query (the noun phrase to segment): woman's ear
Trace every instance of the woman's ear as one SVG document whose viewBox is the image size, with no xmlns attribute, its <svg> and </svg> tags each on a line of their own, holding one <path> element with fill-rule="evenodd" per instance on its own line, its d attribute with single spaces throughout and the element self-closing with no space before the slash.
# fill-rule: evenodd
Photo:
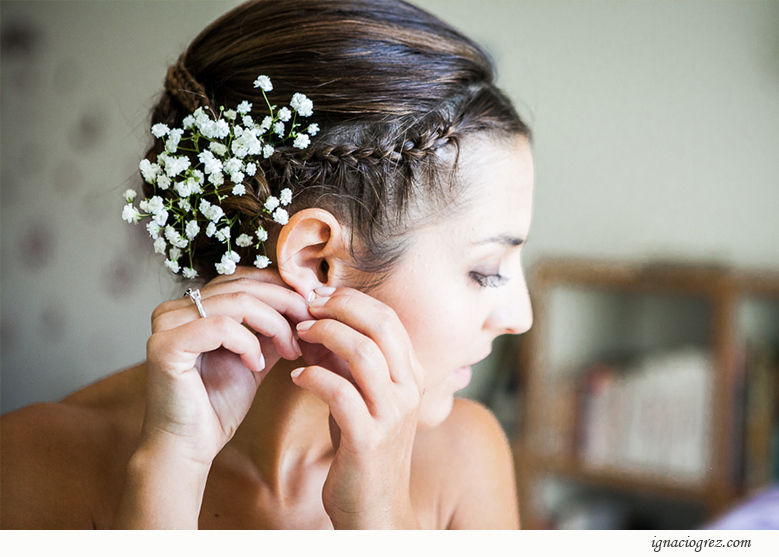
<svg viewBox="0 0 779 557">
<path fill-rule="evenodd" d="M 343 276 L 344 266 L 348 253 L 344 241 L 345 230 L 330 212 L 317 208 L 308 208 L 295 213 L 281 230 L 276 245 L 278 267 L 283 280 L 305 298 L 316 288 L 324 285 L 337 286 Z"/>
</svg>

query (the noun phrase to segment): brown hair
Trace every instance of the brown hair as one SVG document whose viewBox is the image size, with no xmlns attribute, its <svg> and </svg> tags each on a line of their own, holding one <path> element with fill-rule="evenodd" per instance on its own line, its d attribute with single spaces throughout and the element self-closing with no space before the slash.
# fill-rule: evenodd
<svg viewBox="0 0 779 557">
<path fill-rule="evenodd" d="M 487 133 L 499 138 L 531 133 L 508 99 L 495 85 L 492 61 L 478 45 L 428 12 L 399 0 L 257 0 L 240 5 L 205 28 L 169 70 L 163 95 L 152 113 L 152 122 L 181 128 L 182 119 L 200 106 L 233 108 L 244 99 L 253 103 L 252 117 L 261 121 L 266 103 L 253 83 L 258 75 L 269 75 L 275 88 L 267 94 L 271 104 L 285 105 L 296 91 L 305 94 L 314 102 L 314 120 L 322 129 L 305 151 L 277 144 L 273 157 L 264 161 L 243 196 L 232 196 L 221 203 L 228 216 L 234 211 L 251 216 L 258 215 L 264 199 L 288 187 L 294 192 L 292 211 L 314 206 L 329 210 L 352 231 L 352 253 L 356 268 L 381 275 L 398 261 L 421 218 L 429 218 L 454 205 L 459 193 L 452 188 L 460 139 L 471 133 Z M 202 234 L 194 240 L 196 270 L 207 280 L 215 276 L 214 266 L 224 251 L 224 246 Z M 150 159 L 163 151 L 163 140 L 156 140 L 146 156 Z M 253 261 L 253 247 L 239 250 L 242 261 Z M 145 184 L 148 197 L 152 186 Z"/>
</svg>

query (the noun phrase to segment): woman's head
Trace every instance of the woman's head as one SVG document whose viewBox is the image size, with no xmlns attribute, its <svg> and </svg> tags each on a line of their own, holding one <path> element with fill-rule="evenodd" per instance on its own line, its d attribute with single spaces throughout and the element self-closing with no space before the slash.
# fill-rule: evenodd
<svg viewBox="0 0 779 557">
<path fill-rule="evenodd" d="M 502 141 L 530 134 L 506 97 L 495 87 L 491 61 L 477 45 L 427 12 L 401 1 L 265 0 L 243 4 L 213 23 L 198 36 L 168 73 L 166 90 L 152 115 L 153 122 L 180 128 L 182 119 L 200 106 L 233 107 L 245 99 L 253 103 L 255 120 L 262 119 L 265 102 L 252 84 L 258 74 L 271 76 L 275 88 L 267 95 L 272 104 L 282 104 L 298 91 L 314 101 L 315 119 L 321 130 L 306 150 L 281 145 L 247 185 L 247 194 L 222 201 L 223 209 L 255 216 L 266 197 L 289 187 L 293 192 L 292 212 L 314 207 L 327 211 L 349 232 L 345 240 L 359 275 L 376 284 L 403 258 L 416 231 L 463 206 L 469 196 L 455 176 L 459 148 L 465 137 L 476 136 Z M 210 278 L 224 250 L 217 240 L 201 234 L 195 241 L 195 267 L 204 278 Z M 242 261 L 253 260 L 252 247 L 241 249 Z M 152 156 L 162 150 L 161 139 L 151 149 Z"/>
</svg>

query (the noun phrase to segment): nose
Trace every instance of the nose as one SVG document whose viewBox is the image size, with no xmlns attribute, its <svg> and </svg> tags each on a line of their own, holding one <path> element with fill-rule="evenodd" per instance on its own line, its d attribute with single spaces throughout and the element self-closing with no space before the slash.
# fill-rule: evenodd
<svg viewBox="0 0 779 557">
<path fill-rule="evenodd" d="M 507 284 L 500 301 L 492 311 L 485 325 L 497 335 L 510 334 L 522 334 L 529 330 L 533 322 L 533 316 L 530 298 L 524 274 L 520 274 L 512 286 Z"/>
</svg>

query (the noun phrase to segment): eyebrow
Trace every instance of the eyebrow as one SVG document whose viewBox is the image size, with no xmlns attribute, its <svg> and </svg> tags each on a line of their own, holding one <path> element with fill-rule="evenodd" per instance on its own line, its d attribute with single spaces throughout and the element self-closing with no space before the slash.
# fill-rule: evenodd
<svg viewBox="0 0 779 557">
<path fill-rule="evenodd" d="M 497 243 L 509 247 L 516 247 L 521 245 L 524 243 L 524 239 L 505 234 L 492 237 L 488 238 L 480 241 L 474 242 L 473 241 L 474 245 L 480 245 L 492 243 Z"/>
</svg>

